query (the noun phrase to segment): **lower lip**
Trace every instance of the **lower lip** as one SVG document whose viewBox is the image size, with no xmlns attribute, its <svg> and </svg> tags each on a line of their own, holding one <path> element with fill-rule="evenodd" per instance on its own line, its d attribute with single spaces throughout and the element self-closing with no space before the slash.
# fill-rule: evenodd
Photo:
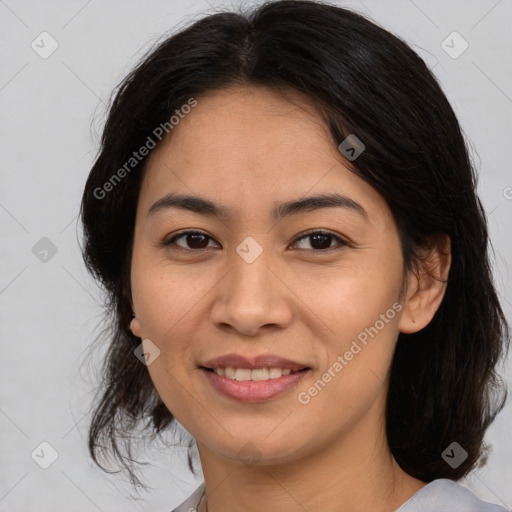
<svg viewBox="0 0 512 512">
<path fill-rule="evenodd" d="M 201 370 L 214 388 L 220 393 L 225 396 L 232 399 L 243 402 L 258 402 L 268 400 L 296 386 L 298 382 L 311 370 L 307 369 L 301 371 L 277 378 L 263 381 L 239 381 L 218 375 L 214 372 L 201 368 Z"/>
</svg>

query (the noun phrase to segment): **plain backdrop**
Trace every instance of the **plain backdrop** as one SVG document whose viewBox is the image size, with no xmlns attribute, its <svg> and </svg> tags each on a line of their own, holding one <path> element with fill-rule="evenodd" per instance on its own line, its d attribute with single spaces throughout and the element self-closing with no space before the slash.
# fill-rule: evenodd
<svg viewBox="0 0 512 512">
<path fill-rule="evenodd" d="M 0 0 L 0 89 L 1 221 L 0 322 L 2 350 L 0 381 L 0 510 L 21 512 L 171 510 L 195 489 L 201 480 L 187 471 L 185 449 L 170 450 L 158 445 L 141 451 L 138 459 L 152 463 L 141 475 L 154 489 L 134 500 L 125 476 L 104 474 L 89 459 L 86 445 L 89 409 L 101 354 L 92 362 L 84 363 L 86 351 L 97 333 L 102 313 L 99 289 L 86 272 L 79 253 L 77 216 L 84 183 L 96 152 L 110 92 L 140 57 L 158 39 L 214 10 L 240 6 L 240 2 L 169 1 L 46 1 Z M 434 71 L 453 106 L 473 148 L 472 155 L 479 173 L 479 193 L 487 212 L 494 253 L 495 277 L 507 316 L 511 320 L 512 284 L 511 263 L 512 176 L 510 164 L 510 142 L 512 107 L 512 68 L 510 59 L 512 0 L 449 1 L 445 0 L 366 0 L 339 3 L 362 12 L 410 43 Z M 510 400 L 486 436 L 492 448 L 487 465 L 462 482 L 483 498 L 512 508 L 512 438 L 511 433 L 512 407 Z M 511 361 L 502 371 L 510 386 L 512 379 Z"/>
</svg>

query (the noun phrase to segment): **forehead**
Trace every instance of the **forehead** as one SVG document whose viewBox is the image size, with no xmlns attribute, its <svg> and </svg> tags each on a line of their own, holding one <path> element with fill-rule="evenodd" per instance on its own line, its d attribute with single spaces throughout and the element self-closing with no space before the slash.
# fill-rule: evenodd
<svg viewBox="0 0 512 512">
<path fill-rule="evenodd" d="M 217 163 L 224 159 L 246 165 L 252 163 L 255 169 L 261 161 L 267 168 L 271 160 L 275 160 L 274 168 L 287 161 L 294 162 L 306 156 L 308 160 L 329 150 L 334 153 L 333 143 L 329 139 L 330 135 L 325 124 L 306 98 L 295 91 L 288 91 L 281 93 L 262 87 L 239 87 L 223 90 L 217 90 L 208 92 L 197 99 L 197 104 L 189 114 L 184 116 L 170 134 L 167 146 L 169 150 L 183 158 L 194 160 L 208 158 Z"/>
<path fill-rule="evenodd" d="M 334 192 L 349 196 L 369 210 L 387 208 L 383 198 L 368 183 L 348 169 L 323 120 L 306 98 L 298 93 L 287 92 L 286 96 L 265 88 L 241 87 L 226 90 L 212 91 L 197 98 L 197 105 L 179 121 L 170 134 L 152 153 L 147 164 L 140 200 L 147 211 L 157 199 L 170 192 L 178 192 L 212 198 L 234 211 L 259 212 L 264 206 L 308 195 Z"/>
</svg>

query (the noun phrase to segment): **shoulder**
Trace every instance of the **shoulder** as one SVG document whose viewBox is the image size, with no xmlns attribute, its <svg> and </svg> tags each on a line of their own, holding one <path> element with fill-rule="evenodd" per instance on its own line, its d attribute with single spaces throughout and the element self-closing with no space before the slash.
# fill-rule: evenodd
<svg viewBox="0 0 512 512">
<path fill-rule="evenodd" d="M 486 502 L 481 500 L 467 488 L 449 479 L 438 479 L 431 482 L 417 492 L 399 508 L 395 512 L 507 512 L 506 509 L 498 505 Z"/>
<path fill-rule="evenodd" d="M 498 505 L 487 502 L 481 500 L 465 487 L 451 480 L 445 479 L 439 479 L 431 482 L 415 494 L 400 507 L 396 512 L 509 512 L 506 509 Z M 205 489 L 205 485 L 203 481 L 189 497 L 176 508 L 169 512 L 196 512 L 200 501 Z"/>
<path fill-rule="evenodd" d="M 200 501 L 205 489 L 205 484 L 203 481 L 190 496 L 176 508 L 169 512 L 196 512 Z"/>
</svg>

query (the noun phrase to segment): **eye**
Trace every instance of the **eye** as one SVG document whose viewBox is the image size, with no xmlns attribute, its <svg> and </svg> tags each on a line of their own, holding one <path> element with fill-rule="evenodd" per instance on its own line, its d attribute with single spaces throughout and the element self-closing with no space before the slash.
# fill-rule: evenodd
<svg viewBox="0 0 512 512">
<path fill-rule="evenodd" d="M 334 250 L 340 249 L 342 247 L 350 245 L 335 234 L 324 231 L 310 231 L 303 235 L 293 243 L 296 244 L 304 240 L 310 239 L 310 245 L 315 252 L 325 252 L 333 250 L 331 243 L 335 239 L 338 243 L 338 247 L 334 247 Z"/>
<path fill-rule="evenodd" d="M 208 240 L 214 240 L 206 234 L 198 231 L 188 231 L 177 235 L 163 242 L 161 246 L 166 246 L 177 245 L 182 248 L 190 250 L 203 249 L 208 248 Z M 184 246 L 175 242 L 180 239 L 185 239 L 185 244 L 189 244 Z"/>
<path fill-rule="evenodd" d="M 350 244 L 332 233 L 324 231 L 313 231 L 313 230 L 298 237 L 292 245 L 296 245 L 304 240 L 309 239 L 311 249 L 315 252 L 327 252 L 333 250 L 337 250 Z M 190 250 L 194 251 L 213 247 L 208 243 L 213 240 L 210 236 L 198 231 L 188 231 L 176 235 L 169 239 L 165 240 L 160 244 L 164 247 L 168 247 L 174 245 L 186 250 Z M 338 241 L 338 247 L 332 247 L 332 241 Z M 185 245 L 176 242 L 183 239 Z M 309 248 L 301 247 L 300 250 Z"/>
</svg>

